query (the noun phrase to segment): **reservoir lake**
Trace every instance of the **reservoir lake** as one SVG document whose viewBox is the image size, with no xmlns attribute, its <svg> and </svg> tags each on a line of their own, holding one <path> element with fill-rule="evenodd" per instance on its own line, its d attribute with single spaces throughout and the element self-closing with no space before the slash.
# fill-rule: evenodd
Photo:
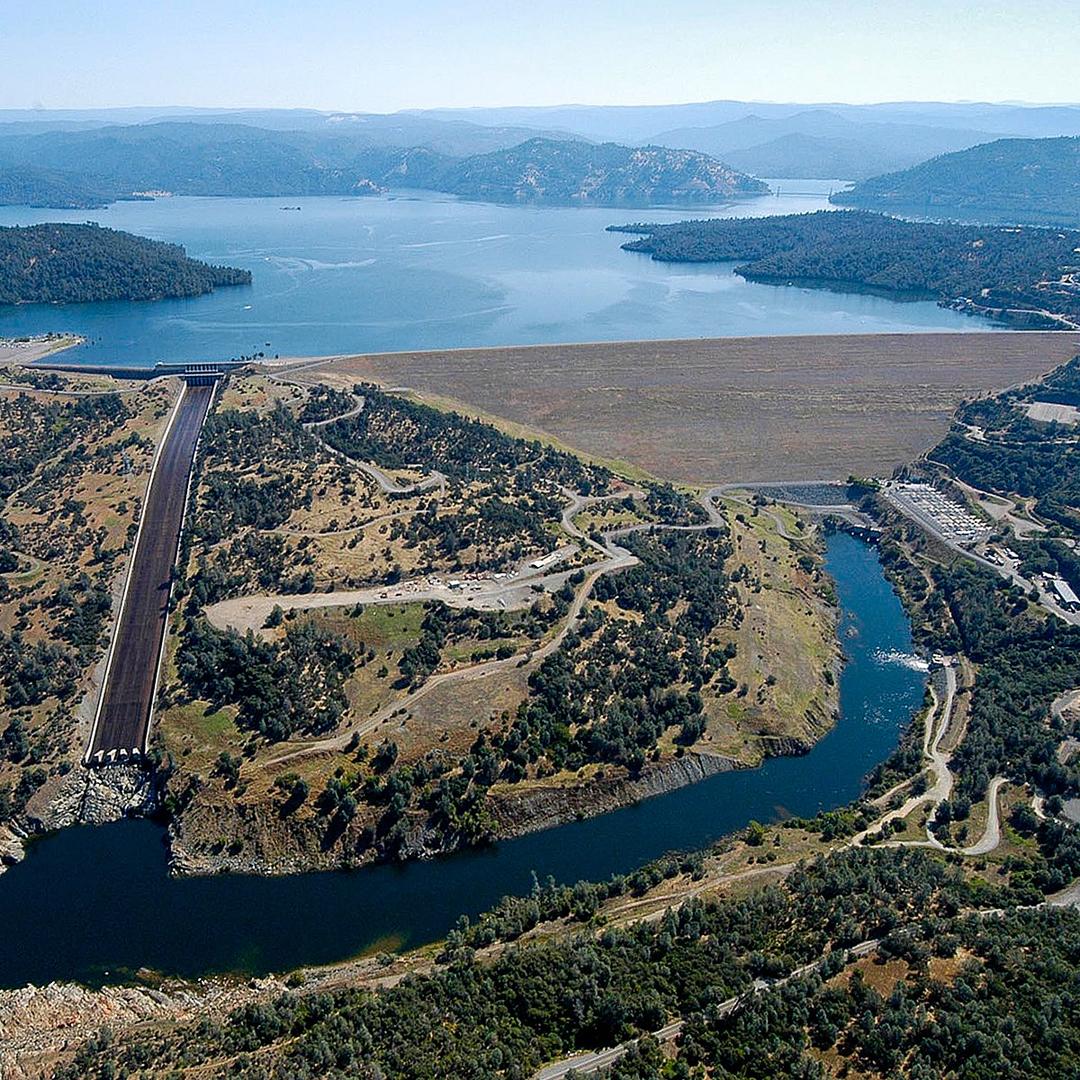
<svg viewBox="0 0 1080 1080">
<path fill-rule="evenodd" d="M 97 984 L 128 981 L 139 968 L 192 977 L 218 972 L 256 974 L 334 962 L 369 951 L 417 946 L 444 936 L 463 912 L 472 916 L 492 906 L 502 895 L 527 893 L 535 876 L 569 882 L 626 873 L 668 851 L 699 849 L 754 819 L 768 823 L 844 805 L 859 794 L 866 773 L 892 751 L 900 731 L 923 701 L 926 667 L 913 655 L 909 621 L 882 571 L 875 548 L 843 532 L 827 538 L 826 565 L 835 582 L 840 608 L 839 635 L 847 660 L 840 677 L 840 717 L 834 728 L 805 756 L 770 759 L 759 769 L 731 771 L 614 812 L 432 861 L 276 878 L 237 875 L 176 879 L 168 877 L 163 828 L 145 819 L 71 829 L 31 842 L 25 860 L 0 876 L 0 985 L 7 987 L 65 979 Z"/>
<path fill-rule="evenodd" d="M 829 209 L 828 194 L 842 181 L 771 181 L 779 193 L 713 206 L 645 209 L 569 208 L 494 205 L 423 192 L 360 198 L 175 198 L 119 203 L 97 211 L 0 208 L 0 225 L 86 220 L 185 246 L 194 258 L 251 269 L 254 283 L 188 300 L 0 307 L 0 338 L 64 330 L 84 335 L 88 344 L 62 354 L 62 361 L 139 366 L 162 361 L 217 360 L 262 352 L 271 357 L 590 341 L 772 335 L 986 330 L 992 325 L 922 300 L 902 303 L 876 296 L 749 283 L 733 273 L 733 264 L 669 264 L 620 250 L 627 235 L 605 232 L 606 225 L 638 221 L 670 222 L 693 217 L 758 216 Z"/>
</svg>

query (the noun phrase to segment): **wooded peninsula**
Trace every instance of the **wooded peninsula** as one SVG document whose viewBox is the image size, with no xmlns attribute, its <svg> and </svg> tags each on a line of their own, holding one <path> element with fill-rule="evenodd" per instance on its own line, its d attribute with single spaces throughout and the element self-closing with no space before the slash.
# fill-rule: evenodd
<svg viewBox="0 0 1080 1080">
<path fill-rule="evenodd" d="M 110 300 L 146 300 L 197 296 L 213 291 L 214 287 L 251 284 L 250 271 L 211 265 L 188 257 L 183 247 L 91 224 L 48 224 L 0 229 L 0 304 L 84 302 Z"/>
<path fill-rule="evenodd" d="M 622 246 L 628 251 L 648 253 L 658 261 L 681 262 L 739 261 L 734 271 L 750 281 L 846 290 L 867 289 L 900 299 L 936 299 L 940 304 L 1025 328 L 1056 329 L 1075 327 L 1080 319 L 1080 297 L 1075 280 L 1080 268 L 1080 232 L 1029 227 L 979 226 L 906 221 L 864 211 L 821 212 L 760 218 L 692 220 L 668 225 L 635 224 L 609 227 L 609 231 L 643 234 Z"/>
</svg>

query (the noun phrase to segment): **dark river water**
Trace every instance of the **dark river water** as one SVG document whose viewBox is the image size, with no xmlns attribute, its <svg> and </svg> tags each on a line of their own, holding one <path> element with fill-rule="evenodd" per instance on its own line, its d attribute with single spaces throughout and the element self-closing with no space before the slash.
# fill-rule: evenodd
<svg viewBox="0 0 1080 1080">
<path fill-rule="evenodd" d="M 626 235 L 605 233 L 606 225 L 636 220 L 672 221 L 694 216 L 755 216 L 828 209 L 827 194 L 839 181 L 773 181 L 781 193 L 707 208 L 629 210 L 499 206 L 428 193 L 369 198 L 247 199 L 178 198 L 119 204 L 95 212 L 0 208 L 0 225 L 89 220 L 186 246 L 191 256 L 252 270 L 254 284 L 188 300 L 0 307 L 0 337 L 65 329 L 88 337 L 88 345 L 63 355 L 65 361 L 143 365 L 162 360 L 226 359 L 259 351 L 286 356 L 584 341 L 793 334 L 986 330 L 988 325 L 928 302 L 899 303 L 879 297 L 749 283 L 733 274 L 731 264 L 665 264 L 619 250 Z"/>
<path fill-rule="evenodd" d="M 534 874 L 569 882 L 627 872 L 668 851 L 700 848 L 755 819 L 765 822 L 839 806 L 857 796 L 867 771 L 887 756 L 922 699 L 926 676 L 913 654 L 909 622 L 883 575 L 874 548 L 842 532 L 828 539 L 827 566 L 836 583 L 842 611 L 840 634 L 848 661 L 840 679 L 841 719 L 805 757 L 769 759 L 760 769 L 731 772 L 615 812 L 431 862 L 275 878 L 248 876 L 170 879 L 161 828 L 145 820 L 70 829 L 33 843 L 24 861 L 0 877 L 0 985 L 9 987 L 52 980 L 121 981 L 141 966 L 187 977 L 216 972 L 262 973 L 341 960 L 368 950 L 414 946 L 442 937 L 462 913 L 476 915 L 507 893 L 527 893 Z"/>
</svg>

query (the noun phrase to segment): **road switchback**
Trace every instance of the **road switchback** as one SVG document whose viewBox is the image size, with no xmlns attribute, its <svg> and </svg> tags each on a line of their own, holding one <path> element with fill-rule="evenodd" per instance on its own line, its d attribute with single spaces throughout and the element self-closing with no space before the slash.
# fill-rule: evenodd
<svg viewBox="0 0 1080 1080">
<path fill-rule="evenodd" d="M 89 764 L 104 764 L 141 755 L 145 751 L 160 658 L 166 627 L 173 569 L 177 555 L 191 469 L 198 438 L 213 395 L 213 385 L 184 385 L 153 469 L 112 644 L 86 759 Z"/>
</svg>

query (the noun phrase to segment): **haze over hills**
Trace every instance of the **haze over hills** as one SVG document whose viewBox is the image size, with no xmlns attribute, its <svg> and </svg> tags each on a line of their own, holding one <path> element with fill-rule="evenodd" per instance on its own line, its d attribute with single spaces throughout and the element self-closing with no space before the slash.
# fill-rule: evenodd
<svg viewBox="0 0 1080 1080">
<path fill-rule="evenodd" d="M 390 188 L 436 190 L 484 200 L 639 204 L 654 200 L 698 201 L 765 192 L 765 186 L 699 153 L 657 147 L 640 149 L 539 137 L 479 155 L 454 156 L 424 145 L 405 146 L 377 141 L 369 134 L 269 130 L 242 124 L 170 122 L 0 137 L 0 192 L 10 191 L 9 200 L 39 205 L 88 206 L 149 191 L 204 196 L 366 195 Z M 396 126 L 387 118 L 382 137 L 404 138 L 410 125 Z"/>
<path fill-rule="evenodd" d="M 890 102 L 872 104 L 743 102 L 729 99 L 709 102 L 637 106 L 573 106 L 411 110 L 410 115 L 444 120 L 457 119 L 481 125 L 541 126 L 574 132 L 593 138 L 632 142 L 654 141 L 660 133 L 690 127 L 713 127 L 753 116 L 762 119 L 783 120 L 802 113 L 826 111 L 852 122 L 893 124 L 972 130 L 992 136 L 1011 135 L 1035 137 L 1064 134 L 1080 134 L 1080 105 L 1025 105 L 1008 103 Z"/>
<path fill-rule="evenodd" d="M 695 151 L 715 157 L 733 169 L 760 177 L 858 180 L 903 169 L 939 155 L 994 141 L 1003 136 L 1032 138 L 1080 134 L 1080 106 L 1035 106 L 987 103 L 898 102 L 867 105 L 718 101 L 659 106 L 582 106 L 412 110 L 390 114 L 304 109 L 199 109 L 164 107 L 76 110 L 0 110 L 0 159 L 71 173 L 69 185 L 89 170 L 71 167 L 72 143 L 62 137 L 82 135 L 94 147 L 93 132 L 112 131 L 119 138 L 139 143 L 142 154 L 151 138 L 140 139 L 134 132 L 143 127 L 162 135 L 182 124 L 201 129 L 224 129 L 193 134 L 200 154 L 210 141 L 244 141 L 238 128 L 260 131 L 266 154 L 280 159 L 282 185 L 264 177 L 261 194 L 338 192 L 335 170 L 367 173 L 359 151 L 375 148 L 425 151 L 455 159 L 510 149 L 537 137 L 551 141 L 604 142 Z M 59 199 L 59 205 L 96 205 L 101 191 L 92 183 L 84 201 L 54 193 L 58 178 L 39 178 L 30 189 L 29 200 Z M 9 193 L 27 186 L 25 178 L 5 180 Z M 378 186 L 391 186 L 373 175 L 365 177 Z M 289 173 L 312 173 L 301 183 Z M 221 163 L 223 178 L 236 164 Z"/>
<path fill-rule="evenodd" d="M 817 109 L 777 118 L 752 115 L 716 126 L 672 129 L 654 136 L 659 145 L 686 147 L 716 156 L 758 176 L 859 179 L 882 172 L 899 169 L 937 155 L 995 139 L 994 134 L 983 131 L 912 124 L 854 121 L 828 109 Z"/>
<path fill-rule="evenodd" d="M 146 127 L 163 131 L 162 125 L 258 129 L 329 158 L 330 168 L 341 166 L 345 141 L 357 147 L 423 148 L 455 159 L 510 148 L 534 138 L 606 142 L 696 150 L 757 176 L 860 179 L 900 170 L 924 160 L 1007 136 L 1032 138 L 1080 134 L 1080 106 L 1035 106 L 987 103 L 898 102 L 867 105 L 718 101 L 659 106 L 583 106 L 413 110 L 390 114 L 304 109 L 197 109 L 169 107 L 75 110 L 0 110 L 0 142 L 107 130 Z M 46 158 L 15 158 L 31 164 L 62 168 Z"/>
<path fill-rule="evenodd" d="M 908 169 L 864 180 L 851 190 L 832 196 L 835 203 L 869 209 L 914 212 L 928 216 L 971 217 L 1020 223 L 1073 224 L 1080 222 L 1080 137 L 1042 139 L 1005 139 L 935 158 Z"/>
<path fill-rule="evenodd" d="M 480 125 L 463 120 L 416 116 L 406 113 L 384 114 L 349 112 L 329 112 L 307 109 L 199 109 L 138 107 L 119 109 L 62 110 L 0 110 L 0 136 L 36 134 L 63 131 L 84 131 L 96 128 L 146 126 L 170 123 L 240 125 L 282 132 L 306 132 L 318 135 L 349 136 L 369 145 L 408 147 L 422 145 L 445 154 L 462 156 L 516 145 L 539 134 L 551 137 L 582 137 L 576 134 L 528 126 Z"/>
</svg>

